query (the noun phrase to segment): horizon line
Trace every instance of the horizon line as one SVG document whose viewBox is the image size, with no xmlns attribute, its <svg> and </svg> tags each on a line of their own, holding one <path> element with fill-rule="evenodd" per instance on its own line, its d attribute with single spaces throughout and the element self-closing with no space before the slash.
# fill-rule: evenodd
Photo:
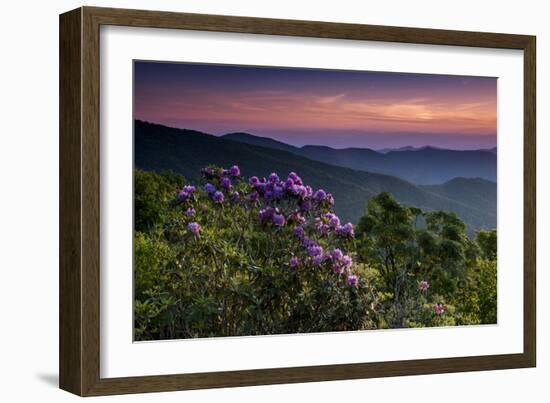
<svg viewBox="0 0 550 403">
<path fill-rule="evenodd" d="M 249 131 L 238 130 L 234 131 L 225 131 L 221 134 L 217 134 L 189 127 L 184 127 L 141 119 L 133 117 L 133 120 L 149 124 L 161 126 L 172 129 L 192 131 L 211 136 L 221 138 L 231 134 L 243 134 L 258 138 L 269 140 L 288 146 L 300 149 L 308 146 L 319 147 L 326 147 L 335 150 L 346 150 L 355 149 L 370 150 L 378 152 L 387 150 L 394 151 L 404 148 L 411 148 L 415 150 L 419 150 L 428 148 L 452 151 L 491 151 L 497 149 L 497 145 L 486 147 L 481 146 L 468 148 L 450 148 L 427 143 L 422 145 L 413 145 L 409 143 L 403 143 L 403 145 L 378 147 L 363 146 L 365 147 L 355 146 L 335 147 L 335 146 L 324 144 L 309 143 L 301 145 L 293 144 L 275 138 L 270 136 L 254 134 Z M 386 135 L 407 134 L 419 134 L 417 133 L 408 133 L 394 132 Z M 496 135 L 482 135 L 479 137 L 496 137 Z M 423 133 L 423 135 L 433 136 L 433 134 Z M 365 136 L 374 135 L 365 132 Z M 377 133 L 377 135 L 384 135 L 384 133 Z M 460 134 L 455 135 L 460 137 Z"/>
</svg>

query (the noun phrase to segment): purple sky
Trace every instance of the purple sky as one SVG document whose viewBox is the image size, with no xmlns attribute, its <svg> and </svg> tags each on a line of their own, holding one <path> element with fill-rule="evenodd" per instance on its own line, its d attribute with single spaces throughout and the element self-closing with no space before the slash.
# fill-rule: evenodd
<svg viewBox="0 0 550 403">
<path fill-rule="evenodd" d="M 351 147 L 377 148 L 427 145 L 457 149 L 487 148 L 496 146 L 496 118 L 497 78 L 329 70 L 154 62 L 136 61 L 134 65 L 134 118 L 175 127 L 193 129 L 217 135 L 233 132 L 243 132 L 270 137 L 293 145 L 320 144 L 338 148 Z"/>
</svg>

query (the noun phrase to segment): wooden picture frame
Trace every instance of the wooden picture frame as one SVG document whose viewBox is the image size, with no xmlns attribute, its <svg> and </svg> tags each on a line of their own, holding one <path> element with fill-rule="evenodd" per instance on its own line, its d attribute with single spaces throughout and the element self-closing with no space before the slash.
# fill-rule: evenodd
<svg viewBox="0 0 550 403">
<path fill-rule="evenodd" d="M 86 396 L 304 382 L 518 368 L 536 366 L 536 252 L 535 248 L 536 226 L 535 122 L 536 104 L 536 42 L 534 36 L 317 22 L 101 8 L 82 7 L 60 15 L 60 337 L 60 388 L 78 395 Z M 100 111 L 99 80 L 100 29 L 101 25 L 112 25 L 226 32 L 344 39 L 524 50 L 524 289 L 523 353 L 498 355 L 284 368 L 117 378 L 100 378 L 100 287 L 99 266 L 100 228 L 99 115 Z"/>
</svg>

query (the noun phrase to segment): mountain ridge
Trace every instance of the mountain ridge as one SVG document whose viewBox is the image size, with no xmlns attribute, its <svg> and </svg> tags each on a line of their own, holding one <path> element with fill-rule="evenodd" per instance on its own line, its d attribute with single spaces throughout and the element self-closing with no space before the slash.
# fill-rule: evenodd
<svg viewBox="0 0 550 403">
<path fill-rule="evenodd" d="M 281 175 L 285 175 L 292 171 L 298 172 L 308 184 L 316 188 L 324 188 L 334 194 L 336 200 L 335 211 L 346 221 L 356 222 L 363 213 L 368 199 L 383 191 L 390 191 L 400 202 L 427 210 L 454 210 L 469 226 L 471 231 L 482 228 L 493 228 L 496 224 L 496 215 L 484 205 L 482 209 L 452 195 L 453 188 L 427 188 L 413 184 L 394 176 L 355 170 L 321 162 L 287 151 L 239 142 L 192 130 L 170 128 L 166 126 L 136 120 L 134 133 L 135 139 L 135 164 L 137 168 L 159 172 L 169 170 L 184 175 L 187 179 L 196 180 L 201 168 L 209 164 L 214 164 L 222 166 L 239 165 L 244 176 L 252 175 L 267 176 L 272 172 L 277 172 Z M 486 183 L 482 186 L 497 186 Z"/>
<path fill-rule="evenodd" d="M 242 133 L 230 133 L 220 137 L 228 140 L 288 151 L 315 160 L 353 169 L 396 176 L 419 185 L 428 185 L 441 184 L 456 177 L 479 177 L 496 182 L 496 148 L 488 150 L 453 150 L 427 146 L 416 148 L 409 146 L 401 149 L 382 152 L 368 148 L 357 148 L 357 147 L 338 149 L 322 145 L 307 145 L 300 147 L 293 146 L 267 137 L 262 137 L 240 132 Z"/>
</svg>

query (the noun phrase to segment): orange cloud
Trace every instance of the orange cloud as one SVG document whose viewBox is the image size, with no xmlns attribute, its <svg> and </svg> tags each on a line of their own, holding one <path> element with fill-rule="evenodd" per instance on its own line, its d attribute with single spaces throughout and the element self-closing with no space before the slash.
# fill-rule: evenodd
<svg viewBox="0 0 550 403">
<path fill-rule="evenodd" d="M 344 93 L 322 95 L 299 94 L 288 91 L 249 91 L 238 93 L 188 93 L 183 97 L 165 101 L 160 109 L 147 103 L 144 113 L 150 113 L 165 119 L 177 119 L 181 121 L 207 121 L 213 124 L 219 123 L 229 127 L 260 127 L 310 129 L 347 129 L 389 131 L 422 131 L 428 133 L 496 134 L 496 96 L 478 96 L 473 99 L 466 97 L 458 99 L 452 96 L 401 98 L 359 96 L 351 96 Z"/>
</svg>

